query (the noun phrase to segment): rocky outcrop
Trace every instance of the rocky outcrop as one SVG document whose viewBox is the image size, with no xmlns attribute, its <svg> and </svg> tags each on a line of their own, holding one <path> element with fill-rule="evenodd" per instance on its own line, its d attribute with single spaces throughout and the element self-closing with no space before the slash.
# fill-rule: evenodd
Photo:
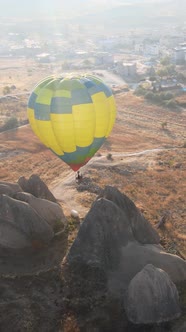
<svg viewBox="0 0 186 332">
<path fill-rule="evenodd" d="M 155 269 L 165 271 L 170 279 L 169 284 L 186 281 L 186 262 L 178 256 L 167 253 L 159 243 L 159 237 L 157 233 L 136 207 L 134 203 L 126 196 L 113 187 L 107 186 L 93 204 L 80 227 L 78 234 L 63 264 L 63 276 L 66 287 L 65 289 L 68 306 L 71 302 L 71 306 L 67 309 L 76 312 L 89 312 L 94 308 L 95 319 L 100 321 L 105 317 L 109 324 L 110 314 L 109 309 L 113 304 L 118 312 L 122 312 L 125 298 L 127 290 L 132 279 L 149 264 L 153 265 Z M 157 323 L 161 320 L 158 315 L 153 322 Z M 167 302 L 169 291 L 163 299 Z M 166 319 L 170 320 L 170 315 L 167 314 Z M 121 322 L 125 318 L 120 317 Z"/>
<path fill-rule="evenodd" d="M 126 281 L 127 282 L 147 264 L 150 263 L 159 268 L 167 272 L 173 282 L 180 282 L 186 280 L 186 262 L 178 256 L 164 252 L 166 251 L 160 246 L 154 245 L 148 245 L 150 244 L 143 245 L 136 243 L 130 243 L 121 249 L 121 259 L 119 269 L 121 273 L 126 276 L 127 274 Z M 126 269 L 132 273 L 126 273 Z"/>
<path fill-rule="evenodd" d="M 132 322 L 136 324 L 149 324 L 166 322 L 179 317 L 181 313 L 179 302 L 179 298 L 177 289 L 174 283 L 172 282 L 167 273 L 160 269 L 156 268 L 152 265 L 148 264 L 139 272 L 135 276 L 130 282 L 127 292 L 126 298 L 124 299 L 125 303 L 125 307 L 128 319 Z"/>
<path fill-rule="evenodd" d="M 23 176 L 19 178 L 18 183 L 22 190 L 33 195 L 34 196 L 38 198 L 41 198 L 46 199 L 50 201 L 58 203 L 57 202 L 57 201 L 53 195 L 50 191 L 47 186 L 41 179 L 38 175 L 34 174 L 30 176 L 30 177 L 28 180 Z"/>
<path fill-rule="evenodd" d="M 135 205 L 127 196 L 123 194 L 116 188 L 110 187 L 112 186 L 107 186 L 103 191 L 102 193 L 97 199 L 103 198 L 112 202 L 119 208 L 120 208 L 125 216 L 125 220 L 128 220 L 129 223 L 135 240 L 142 244 L 158 244 L 160 240 L 158 233 L 154 230 L 149 222 L 148 222 L 140 211 Z"/>
<path fill-rule="evenodd" d="M 62 209 L 60 205 L 53 201 L 56 201 L 52 194 L 42 180 L 36 175 L 32 175 L 28 181 L 23 177 L 19 179 L 19 183 L 0 182 L 0 247 L 6 249 L 17 249 L 41 247 L 44 245 L 49 245 L 55 234 L 62 234 L 66 229 L 67 222 Z M 35 195 L 23 191 L 23 189 L 32 191 Z M 46 199 L 40 197 L 42 197 L 49 197 Z"/>
<path fill-rule="evenodd" d="M 6 194 L 10 196 L 16 192 L 21 192 L 22 190 L 22 188 L 18 185 L 20 184 L 7 182 L 0 181 L 0 194 Z"/>
<path fill-rule="evenodd" d="M 0 216 L 2 223 L 0 223 L 0 228 L 1 232 L 0 239 L 0 246 L 5 246 L 10 249 L 13 242 L 14 244 L 13 248 L 15 248 L 17 243 L 19 243 L 18 231 L 20 234 L 20 243 L 24 244 L 25 247 L 29 247 L 31 242 L 33 245 L 38 242 L 42 244 L 47 244 L 53 238 L 54 234 L 51 226 L 43 219 L 41 217 L 29 204 L 12 198 L 5 195 L 0 195 Z M 8 223 L 10 230 L 12 225 L 14 231 L 17 230 L 16 243 L 13 238 L 15 232 L 10 231 L 7 235 L 7 240 L 5 244 L 4 233 L 6 233 L 2 231 L 2 226 L 4 229 L 4 223 Z M 25 243 L 22 239 L 24 235 Z M 21 244 L 18 244 L 19 249 Z M 8 233 L 8 227 L 7 230 Z"/>
<path fill-rule="evenodd" d="M 3 248 L 14 249 L 18 249 L 27 248 L 32 246 L 32 244 L 29 238 L 24 232 L 20 231 L 17 226 L 9 222 L 3 218 L 0 218 L 0 247 Z"/>
<path fill-rule="evenodd" d="M 127 286 L 131 279 L 147 264 L 151 263 L 155 266 L 165 270 L 175 282 L 185 280 L 186 278 L 186 268 L 185 261 L 177 256 L 166 253 L 159 244 L 159 237 L 157 233 L 152 227 L 148 221 L 143 217 L 130 199 L 119 192 L 116 188 L 107 187 L 102 195 L 97 199 L 88 213 L 71 248 L 67 257 L 68 263 L 77 259 L 87 263 L 94 262 L 101 265 L 107 271 L 113 270 L 109 278 L 111 288 L 114 283 L 120 288 L 119 280 L 122 280 L 122 288 Z"/>
<path fill-rule="evenodd" d="M 14 194 L 14 198 L 21 201 L 28 203 L 37 213 L 42 218 L 52 227 L 54 231 L 58 228 L 61 229 L 65 228 L 66 224 L 67 226 L 67 221 L 62 209 L 61 209 L 60 205 L 54 202 L 52 202 L 48 200 L 40 198 L 37 198 L 31 194 L 23 192 L 19 192 Z"/>
</svg>

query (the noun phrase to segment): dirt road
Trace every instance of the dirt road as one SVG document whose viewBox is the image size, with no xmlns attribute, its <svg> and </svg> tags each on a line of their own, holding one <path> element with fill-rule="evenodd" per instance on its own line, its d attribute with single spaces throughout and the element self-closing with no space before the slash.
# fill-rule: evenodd
<svg viewBox="0 0 186 332">
<path fill-rule="evenodd" d="M 50 189 L 56 198 L 62 205 L 64 210 L 69 214 L 72 209 L 76 210 L 79 213 L 80 217 L 84 217 L 87 212 L 88 212 L 89 208 L 84 207 L 81 203 L 79 198 L 77 201 L 79 195 L 77 191 L 77 185 L 75 178 L 75 173 L 72 171 L 70 171 L 62 181 L 57 181 L 50 185 Z M 106 155 L 96 156 L 91 159 L 81 170 L 83 175 L 84 176 L 88 175 L 91 168 L 103 166 L 104 167 L 108 167 L 127 164 L 133 163 L 138 161 L 138 157 L 145 157 L 140 160 L 140 163 L 147 163 L 151 161 L 158 152 L 169 150 L 164 148 L 157 148 L 153 149 L 150 149 L 133 153 L 122 153 L 112 152 L 112 159 L 108 159 Z"/>
</svg>

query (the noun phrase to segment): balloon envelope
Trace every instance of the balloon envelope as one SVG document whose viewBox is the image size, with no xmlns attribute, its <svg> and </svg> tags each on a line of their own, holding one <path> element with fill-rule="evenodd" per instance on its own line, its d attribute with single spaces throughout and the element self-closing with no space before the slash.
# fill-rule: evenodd
<svg viewBox="0 0 186 332">
<path fill-rule="evenodd" d="M 101 146 L 112 130 L 115 121 L 116 113 L 116 107 L 114 98 L 111 90 L 103 81 L 96 77 L 91 75 L 79 75 L 81 76 L 57 77 L 51 76 L 38 83 L 31 94 L 28 103 L 28 117 L 32 129 L 44 145 L 51 149 L 54 153 L 66 163 L 75 171 L 87 163 Z"/>
</svg>

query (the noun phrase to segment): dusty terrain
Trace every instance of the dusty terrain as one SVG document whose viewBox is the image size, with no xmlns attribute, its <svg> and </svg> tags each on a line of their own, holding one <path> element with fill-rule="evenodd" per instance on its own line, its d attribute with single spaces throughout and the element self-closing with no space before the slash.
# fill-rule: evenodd
<svg viewBox="0 0 186 332">
<path fill-rule="evenodd" d="M 179 254 L 186 258 L 186 228 L 185 219 L 186 215 L 185 208 L 186 187 L 185 183 L 186 173 L 186 151 L 185 147 L 186 137 L 186 110 L 182 108 L 171 110 L 146 103 L 142 97 L 137 97 L 131 92 L 116 94 L 117 110 L 117 119 L 111 135 L 105 144 L 90 162 L 82 168 L 84 186 L 79 187 L 75 180 L 75 174 L 66 164 L 62 162 L 41 144 L 32 132 L 29 125 L 0 134 L 0 181 L 17 181 L 20 176 L 28 177 L 34 173 L 39 174 L 62 205 L 66 215 L 70 216 L 71 209 L 75 209 L 79 212 L 81 219 L 83 219 L 100 189 L 109 184 L 115 186 L 131 198 L 144 214 L 147 219 L 156 227 L 161 220 L 165 221 L 158 230 L 160 234 L 162 243 L 170 252 Z M 166 127 L 161 125 L 166 122 Z M 72 240 L 76 234 L 72 234 Z M 24 116 L 26 118 L 26 108 Z"/>
</svg>

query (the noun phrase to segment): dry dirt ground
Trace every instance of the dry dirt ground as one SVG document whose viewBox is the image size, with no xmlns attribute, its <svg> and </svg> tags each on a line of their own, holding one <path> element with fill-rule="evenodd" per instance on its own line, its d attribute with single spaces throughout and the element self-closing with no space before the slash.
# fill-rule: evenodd
<svg viewBox="0 0 186 332">
<path fill-rule="evenodd" d="M 115 186 L 122 192 L 130 197 L 155 228 L 161 220 L 165 221 L 159 231 L 162 243 L 170 252 L 179 253 L 182 257 L 186 257 L 186 225 L 185 221 L 186 213 L 185 209 L 186 185 L 186 137 L 186 110 L 182 108 L 171 110 L 146 103 L 142 97 L 138 97 L 129 92 L 127 93 L 120 93 L 116 95 L 117 111 L 117 118 L 112 134 L 100 150 L 90 162 L 82 168 L 84 178 L 80 187 L 75 181 L 75 173 L 64 163 L 42 145 L 34 135 L 29 126 L 24 126 L 18 129 L 0 134 L 0 181 L 17 181 L 20 176 L 28 177 L 34 173 L 39 175 L 45 181 L 49 188 L 60 202 L 65 213 L 69 217 L 71 209 L 76 209 L 83 220 L 100 189 L 107 185 Z M 166 122 L 166 127 L 162 129 L 162 124 Z M 72 234 L 71 242 L 75 235 L 76 234 Z"/>
</svg>

